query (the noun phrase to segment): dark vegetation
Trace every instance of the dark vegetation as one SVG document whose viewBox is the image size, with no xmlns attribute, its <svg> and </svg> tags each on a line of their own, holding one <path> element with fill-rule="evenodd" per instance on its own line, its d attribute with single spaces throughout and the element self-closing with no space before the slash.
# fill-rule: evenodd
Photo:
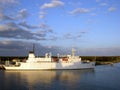
<svg viewBox="0 0 120 90">
<path fill-rule="evenodd" d="M 96 65 L 109 64 L 120 62 L 120 56 L 81 56 L 81 57 L 83 61 L 86 60 L 95 61 L 96 63 Z"/>
<path fill-rule="evenodd" d="M 81 55 L 82 61 L 86 61 L 88 60 L 97 62 L 96 63 L 96 65 L 109 64 L 120 62 L 120 56 L 82 56 Z M 15 56 L 17 57 L 12 56 L 14 57 L 6 56 L 2 57 L 4 56 L 0 56 L 0 64 L 4 64 L 6 60 L 7 62 L 9 60 L 10 61 L 15 60 L 24 61 L 29 57 L 25 56 L 20 56 L 22 57 L 18 56 L 19 57 Z M 55 58 L 54 56 L 53 58 Z M 56 56 L 56 58 L 57 58 L 57 57 Z"/>
</svg>

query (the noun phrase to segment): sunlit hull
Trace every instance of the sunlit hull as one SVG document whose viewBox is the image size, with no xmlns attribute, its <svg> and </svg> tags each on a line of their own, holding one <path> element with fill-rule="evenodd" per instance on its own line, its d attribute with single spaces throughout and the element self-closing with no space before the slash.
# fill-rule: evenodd
<svg viewBox="0 0 120 90">
<path fill-rule="evenodd" d="M 62 69 L 60 70 L 68 69 L 68 70 L 72 69 L 70 70 L 75 69 L 83 69 L 94 68 L 95 64 L 95 62 L 83 63 L 78 63 L 77 62 L 75 63 L 66 62 L 62 63 L 57 62 L 59 63 L 53 62 L 47 62 L 39 63 L 35 62 L 37 63 L 20 63 L 20 66 L 4 66 L 6 70 L 57 70 Z"/>
</svg>

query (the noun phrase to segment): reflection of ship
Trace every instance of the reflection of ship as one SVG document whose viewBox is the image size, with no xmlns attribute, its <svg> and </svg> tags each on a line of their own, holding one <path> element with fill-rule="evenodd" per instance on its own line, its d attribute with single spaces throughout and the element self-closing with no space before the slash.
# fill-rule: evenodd
<svg viewBox="0 0 120 90">
<path fill-rule="evenodd" d="M 5 74 L 7 78 L 8 76 L 8 80 L 12 75 L 15 77 L 17 77 L 24 81 L 24 79 L 26 83 L 27 81 L 29 84 L 40 83 L 50 84 L 52 81 L 56 76 L 56 72 L 54 71 L 26 71 L 28 72 L 24 71 L 5 71 Z"/>
<path fill-rule="evenodd" d="M 51 53 L 47 54 L 49 53 L 46 53 L 44 58 L 42 57 L 43 58 L 39 57 L 35 57 L 34 52 L 35 51 L 30 52 L 29 55 L 28 60 L 25 62 L 16 62 L 16 64 L 14 65 L 10 65 L 7 61 L 7 65 L 4 65 L 5 69 L 8 70 L 46 70 L 44 69 L 48 70 L 52 70 L 63 69 L 81 69 L 94 68 L 95 64 L 95 62 L 85 62 L 87 63 L 83 62 L 85 63 L 82 62 L 80 57 L 79 56 L 75 56 L 74 54 L 75 50 L 73 48 L 72 51 L 72 55 L 68 55 L 63 59 L 58 57 L 57 59 L 59 59 L 55 62 L 51 57 Z"/>
<path fill-rule="evenodd" d="M 92 74 L 93 76 L 94 74 L 94 70 L 92 69 L 87 69 L 85 70 L 60 70 L 54 71 L 56 70 L 49 71 L 51 70 L 47 71 L 46 70 L 44 71 L 26 71 L 28 72 L 24 71 L 6 71 L 4 72 L 4 76 L 5 80 L 4 78 L 5 85 L 7 85 L 4 90 L 12 90 L 14 86 L 16 90 L 60 90 L 58 89 L 63 90 L 78 90 L 76 88 L 79 86 L 83 76 L 88 75 L 88 76 Z M 8 86 L 10 85 L 13 85 L 13 87 L 11 88 Z M 15 85 L 17 86 L 19 87 L 15 87 Z M 64 85 L 66 88 L 64 89 Z M 11 82 L 12 79 L 12 84 Z"/>
</svg>

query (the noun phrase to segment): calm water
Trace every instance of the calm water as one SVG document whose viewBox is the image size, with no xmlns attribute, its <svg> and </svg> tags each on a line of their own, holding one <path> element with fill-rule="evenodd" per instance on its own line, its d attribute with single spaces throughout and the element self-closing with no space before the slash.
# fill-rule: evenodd
<svg viewBox="0 0 120 90">
<path fill-rule="evenodd" d="M 94 70 L 69 70 L 51 71 L 0 71 L 0 90 L 120 90 L 120 63 L 116 63 L 118 64 L 114 64 L 113 66 L 109 65 L 96 66 Z"/>
</svg>

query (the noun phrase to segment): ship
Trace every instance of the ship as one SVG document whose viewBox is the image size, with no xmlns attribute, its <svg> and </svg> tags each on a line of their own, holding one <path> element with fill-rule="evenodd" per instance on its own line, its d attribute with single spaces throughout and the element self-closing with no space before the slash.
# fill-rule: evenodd
<svg viewBox="0 0 120 90">
<path fill-rule="evenodd" d="M 31 51 L 29 52 L 27 60 L 23 62 L 17 61 L 16 61 L 14 65 L 11 65 L 8 61 L 4 66 L 5 70 L 69 70 L 84 69 L 94 69 L 95 65 L 95 62 L 88 61 L 84 62 L 82 60 L 80 56 L 76 56 L 75 54 L 75 50 L 76 49 L 72 48 L 72 53 L 71 55 L 67 55 L 63 57 L 59 57 L 61 56 L 59 54 L 56 59 L 53 59 L 51 53 L 46 53 L 44 57 L 36 57 L 34 51 Z"/>
</svg>

